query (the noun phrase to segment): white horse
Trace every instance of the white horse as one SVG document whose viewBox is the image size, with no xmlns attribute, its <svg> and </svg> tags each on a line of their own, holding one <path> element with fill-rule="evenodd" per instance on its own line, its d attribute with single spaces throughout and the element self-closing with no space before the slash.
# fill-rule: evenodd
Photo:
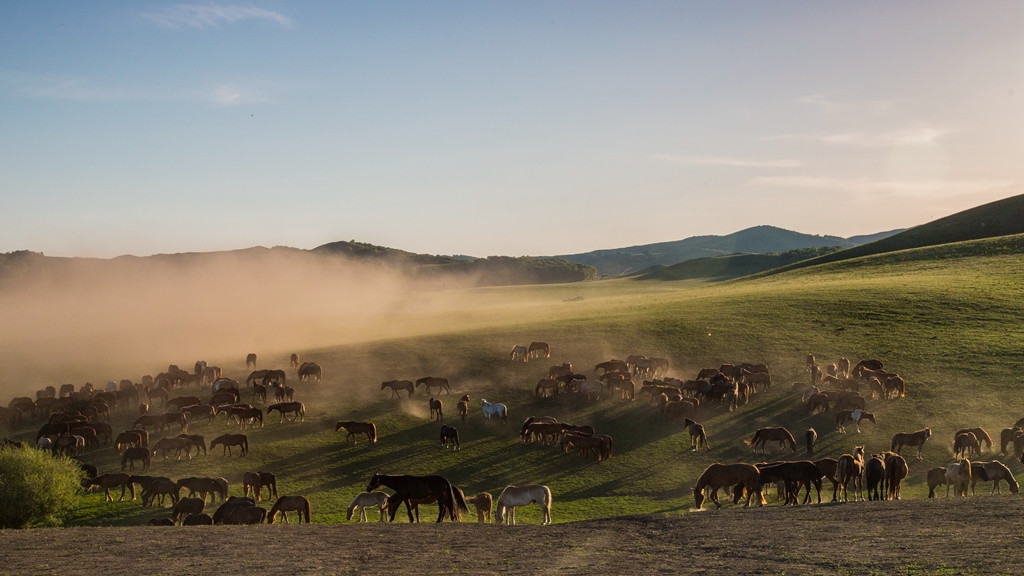
<svg viewBox="0 0 1024 576">
<path fill-rule="evenodd" d="M 486 399 L 482 399 L 482 411 L 486 421 L 490 421 L 490 417 L 493 415 L 500 418 L 501 423 L 507 423 L 507 409 L 505 405 L 500 403 L 489 403 Z"/>
<path fill-rule="evenodd" d="M 515 345 L 512 350 L 510 356 L 510 360 L 514 361 L 517 357 L 521 358 L 523 362 L 528 362 L 529 355 L 529 351 L 527 346 L 519 345 Z"/>
<path fill-rule="evenodd" d="M 551 518 L 550 511 L 552 500 L 550 489 L 543 485 L 529 485 L 525 486 L 507 486 L 498 497 L 496 509 L 496 523 L 501 524 L 507 523 L 515 526 L 515 508 L 519 506 L 525 506 L 535 503 L 540 504 L 543 515 L 542 524 L 551 524 Z M 508 513 L 506 522 L 506 511 Z"/>
<path fill-rule="evenodd" d="M 52 447 L 52 441 L 48 437 L 44 436 L 38 439 L 36 443 L 37 448 L 44 450 L 50 450 Z"/>
<path fill-rule="evenodd" d="M 363 492 L 355 497 L 348 507 L 346 520 L 351 520 L 355 509 L 359 507 L 359 518 L 357 518 L 357 523 L 360 519 L 364 522 L 368 522 L 366 514 L 366 507 L 373 507 L 378 509 L 380 513 L 380 522 L 386 521 L 386 512 L 388 505 L 388 495 L 383 492 Z"/>
</svg>

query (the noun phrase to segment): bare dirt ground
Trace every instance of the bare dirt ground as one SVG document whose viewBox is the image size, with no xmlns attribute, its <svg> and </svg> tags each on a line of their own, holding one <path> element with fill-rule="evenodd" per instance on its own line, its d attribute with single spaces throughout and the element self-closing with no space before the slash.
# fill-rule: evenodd
<svg viewBox="0 0 1024 576">
<path fill-rule="evenodd" d="M 1024 574 L 1021 546 L 1024 535 L 1024 499 L 1016 496 L 982 497 L 958 501 L 945 499 L 802 506 L 797 508 L 731 509 L 674 515 L 632 516 L 547 526 L 523 525 L 512 527 L 469 524 L 379 524 L 182 527 L 76 528 L 0 532 L 0 574 L 316 574 L 387 573 L 418 574 L 455 573 L 486 574 L 851 574 Z"/>
</svg>

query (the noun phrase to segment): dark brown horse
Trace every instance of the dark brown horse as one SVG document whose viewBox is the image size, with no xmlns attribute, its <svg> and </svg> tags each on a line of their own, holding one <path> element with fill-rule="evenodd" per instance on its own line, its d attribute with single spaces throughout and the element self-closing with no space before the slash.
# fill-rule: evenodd
<svg viewBox="0 0 1024 576">
<path fill-rule="evenodd" d="M 124 497 L 126 488 L 130 491 L 132 501 L 136 498 L 134 485 L 129 474 L 119 473 L 108 473 L 92 478 L 86 479 L 82 481 L 82 487 L 88 490 L 94 486 L 98 486 L 104 489 L 105 501 L 113 501 L 110 492 L 111 488 L 121 487 L 122 491 L 118 501 L 122 501 Z"/>
<path fill-rule="evenodd" d="M 765 444 L 770 441 L 775 441 L 779 442 L 780 448 L 780 453 L 784 450 L 787 444 L 794 453 L 796 452 L 796 444 L 795 439 L 791 433 L 784 427 L 767 427 L 756 430 L 752 438 L 744 442 L 749 446 L 751 446 L 755 452 L 760 447 L 762 452 L 765 452 Z"/>
<path fill-rule="evenodd" d="M 279 423 L 284 422 L 286 414 L 293 414 L 292 418 L 288 421 L 293 422 L 299 419 L 304 422 L 305 408 L 303 403 L 299 402 L 284 402 L 270 405 L 267 410 L 268 415 L 275 410 L 279 411 L 281 416 Z"/>
<path fill-rule="evenodd" d="M 425 386 L 428 394 L 431 394 L 431 387 L 438 387 L 438 392 L 443 390 L 450 394 L 451 391 L 448 380 L 444 378 L 428 376 L 417 380 L 415 384 L 417 388 L 421 385 Z"/>
<path fill-rule="evenodd" d="M 356 442 L 356 435 L 361 434 L 366 434 L 369 443 L 375 443 L 377 438 L 376 428 L 374 422 L 337 421 L 335 431 L 340 431 L 343 427 L 347 432 L 346 441 L 351 441 L 354 445 Z"/>
<path fill-rule="evenodd" d="M 127 448 L 122 458 L 122 472 L 128 467 L 134 472 L 134 461 L 141 461 L 143 465 L 143 471 L 147 471 L 149 469 L 151 460 L 151 454 L 148 448 L 140 447 Z"/>
<path fill-rule="evenodd" d="M 906 446 L 918 447 L 917 459 L 922 461 L 921 450 L 925 441 L 929 438 L 931 433 L 930 428 L 926 428 L 912 433 L 898 433 L 893 435 L 891 445 L 890 451 L 895 452 L 901 455 L 902 448 Z"/>
<path fill-rule="evenodd" d="M 468 414 L 470 398 L 468 394 L 464 394 L 460 399 L 457 405 L 457 410 L 459 414 L 461 421 L 466 422 L 468 417 Z"/>
<path fill-rule="evenodd" d="M 368 485 L 366 491 L 371 492 L 382 485 L 394 490 L 395 494 L 389 498 L 389 518 L 392 522 L 400 504 L 405 503 L 410 522 L 414 521 L 410 503 L 410 499 L 422 499 L 432 496 L 437 499 L 439 510 L 437 523 L 441 523 L 445 516 L 449 517 L 452 522 L 457 521 L 461 514 L 469 511 L 464 499 L 454 488 L 448 480 L 438 475 L 421 476 L 403 475 L 399 476 L 383 475 L 375 472 Z"/>
<path fill-rule="evenodd" d="M 461 449 L 458 430 L 456 428 L 445 425 L 442 425 L 440 432 L 440 441 L 442 447 L 447 447 L 450 442 L 452 444 L 453 450 L 460 451 Z"/>
<path fill-rule="evenodd" d="M 249 353 L 246 358 L 246 368 L 248 369 L 255 370 L 256 366 L 257 359 L 257 355 L 254 353 Z"/>
<path fill-rule="evenodd" d="M 443 420 L 443 402 L 439 399 L 435 399 L 431 397 L 429 400 L 429 405 L 431 418 L 437 421 Z"/>
<path fill-rule="evenodd" d="M 400 391 L 404 390 L 408 392 L 408 396 L 411 397 L 414 393 L 414 386 L 412 382 L 407 380 L 392 380 L 394 381 L 382 382 L 381 387 L 382 392 L 386 388 L 390 388 L 392 392 L 392 398 L 400 398 L 399 390 Z"/>
<path fill-rule="evenodd" d="M 962 433 L 968 432 L 973 433 L 979 442 L 985 444 L 984 450 L 991 450 L 992 448 L 993 442 L 991 437 L 985 429 L 981 427 L 975 427 L 977 428 L 963 429 L 959 430 L 954 434 L 954 438 Z"/>
<path fill-rule="evenodd" d="M 210 450 L 214 449 L 216 445 L 223 445 L 222 456 L 227 455 L 232 455 L 231 449 L 234 445 L 240 447 L 240 457 L 248 456 L 249 450 L 248 439 L 246 435 L 242 434 L 225 434 L 214 439 L 210 444 Z"/>
</svg>

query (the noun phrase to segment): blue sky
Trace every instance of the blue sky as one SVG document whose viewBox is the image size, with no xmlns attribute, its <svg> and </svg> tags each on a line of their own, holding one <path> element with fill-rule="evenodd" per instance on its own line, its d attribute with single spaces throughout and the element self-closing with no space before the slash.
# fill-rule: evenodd
<svg viewBox="0 0 1024 576">
<path fill-rule="evenodd" d="M 355 239 L 421 252 L 518 255 L 566 253 L 730 232 L 759 223 L 812 233 L 850 235 L 912 225 L 1024 190 L 1024 3 L 759 2 L 671 3 L 528 2 L 286 3 L 6 2 L 0 13 L 0 250 L 33 249 L 56 255 L 105 256 L 284 245 L 310 248 L 329 241 Z"/>
</svg>

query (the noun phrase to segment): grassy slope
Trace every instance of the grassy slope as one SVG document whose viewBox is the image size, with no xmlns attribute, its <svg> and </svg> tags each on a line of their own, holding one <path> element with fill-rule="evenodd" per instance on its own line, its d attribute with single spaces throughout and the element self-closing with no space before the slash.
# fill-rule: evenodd
<svg viewBox="0 0 1024 576">
<path fill-rule="evenodd" d="M 340 522 L 349 499 L 363 489 L 372 472 L 445 474 L 469 493 L 487 489 L 495 495 L 507 484 L 534 482 L 549 484 L 555 496 L 554 517 L 559 522 L 627 513 L 686 511 L 692 504 L 688 487 L 711 461 L 758 461 L 741 442 L 760 426 L 785 425 L 798 435 L 810 425 L 821 433 L 818 453 L 835 457 L 861 442 L 871 451 L 886 449 L 891 433 L 931 426 L 936 435 L 926 446 L 924 463 L 911 461 L 911 478 L 904 497 L 924 497 L 923 472 L 950 459 L 951 434 L 958 427 L 981 425 L 994 434 L 1024 414 L 1019 395 L 1024 344 L 1024 298 L 1024 239 L 1023 235 L 872 256 L 758 279 L 712 285 L 615 281 L 572 285 L 481 289 L 462 293 L 470 313 L 423 319 L 443 326 L 433 335 L 334 349 L 305 351 L 302 356 L 322 362 L 329 379 L 319 386 L 299 384 L 299 394 L 310 409 L 304 424 L 269 424 L 251 433 L 252 455 L 247 459 L 224 459 L 218 454 L 188 462 L 157 462 L 152 473 L 175 477 L 204 474 L 227 476 L 238 493 L 243 470 L 271 470 L 279 475 L 282 493 L 303 493 L 313 500 L 315 521 Z M 549 365 L 569 361 L 588 372 L 597 361 L 636 352 L 669 357 L 677 375 L 690 376 L 700 367 L 727 361 L 763 361 L 770 364 L 777 387 L 732 413 L 712 407 L 701 413 L 714 449 L 710 454 L 691 454 L 679 425 L 665 427 L 652 407 L 641 401 L 533 398 L 532 387 Z M 787 389 L 790 382 L 804 380 L 803 357 L 810 350 L 820 359 L 879 357 L 908 380 L 908 397 L 895 402 L 868 402 L 879 425 L 866 424 L 862 435 L 838 435 L 827 416 L 808 416 Z M 458 424 L 463 440 L 462 453 L 442 452 L 436 441 L 438 425 L 426 420 L 426 398 L 422 391 L 410 400 L 392 401 L 377 390 L 380 381 L 396 377 L 413 378 L 428 374 L 449 376 L 457 393 L 444 398 L 450 423 L 457 395 L 469 391 L 477 408 L 481 396 L 510 405 L 509 426 L 484 425 L 476 408 L 469 423 Z M 616 438 L 616 456 L 608 462 L 579 461 L 548 448 L 518 442 L 518 425 L 530 415 L 551 414 L 562 420 L 591 424 Z M 109 504 L 96 494 L 85 497 L 75 524 L 138 524 L 155 514 L 135 504 Z M 347 445 L 332 430 L 335 419 L 374 419 L 381 434 L 377 445 Z M 554 353 L 549 362 L 510 363 L 505 355 L 512 344 L 548 340 Z M 105 471 L 117 466 L 109 448 L 86 457 Z M 227 427 L 196 424 L 191 431 L 213 437 Z M 522 518 L 537 521 L 536 509 L 527 509 Z M 581 302 L 562 302 L 578 294 Z"/>
</svg>

